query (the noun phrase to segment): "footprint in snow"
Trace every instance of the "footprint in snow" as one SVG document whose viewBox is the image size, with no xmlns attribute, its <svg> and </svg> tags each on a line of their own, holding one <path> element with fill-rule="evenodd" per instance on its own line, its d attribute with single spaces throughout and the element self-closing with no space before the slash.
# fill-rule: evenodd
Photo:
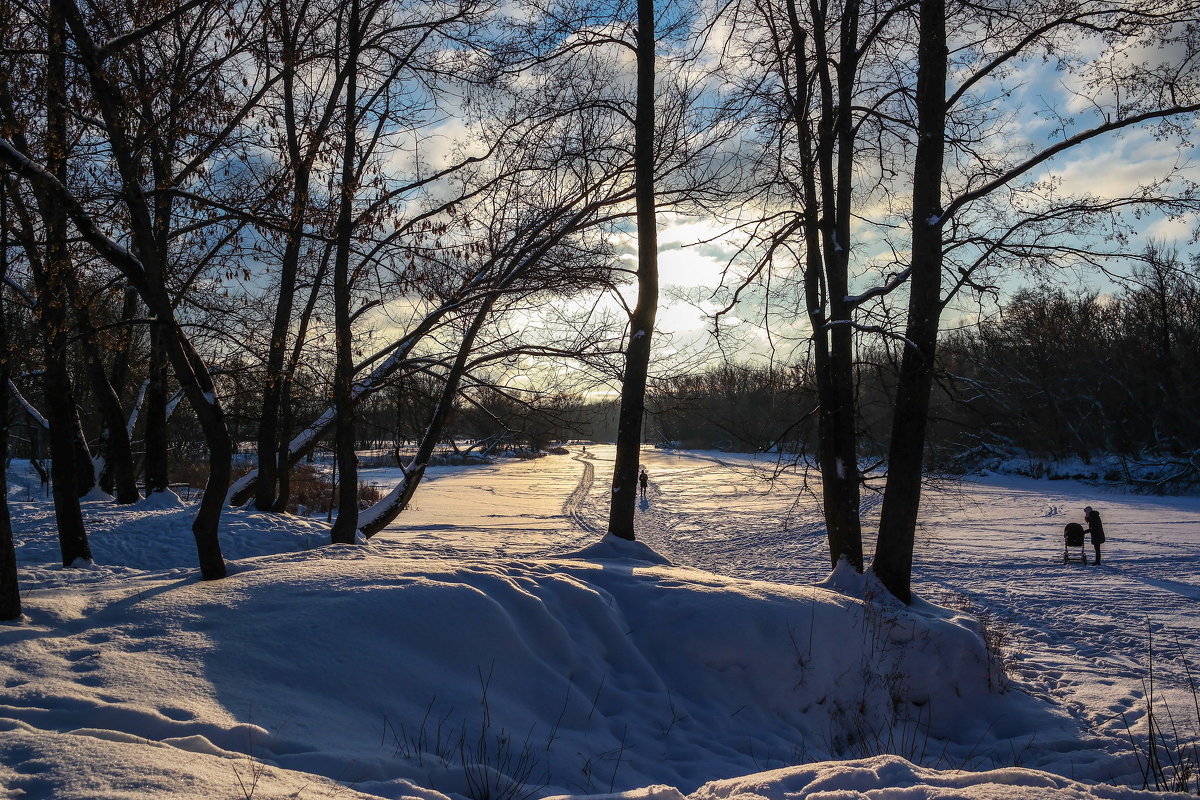
<svg viewBox="0 0 1200 800">
<path fill-rule="evenodd" d="M 1112 703 L 1108 707 L 1108 711 L 1115 713 L 1126 711 L 1133 707 L 1135 702 L 1131 696 L 1126 698 L 1122 698 Z"/>
</svg>

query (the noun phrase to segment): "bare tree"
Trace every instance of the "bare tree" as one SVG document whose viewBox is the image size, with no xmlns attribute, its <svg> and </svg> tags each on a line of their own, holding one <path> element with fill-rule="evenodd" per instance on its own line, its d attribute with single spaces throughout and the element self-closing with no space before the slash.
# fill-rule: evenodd
<svg viewBox="0 0 1200 800">
<path fill-rule="evenodd" d="M 730 5 L 740 73 L 734 78 L 765 131 L 754 171 L 758 215 L 738 220 L 759 254 L 731 295 L 730 311 L 754 288 L 776 301 L 797 270 L 814 353 L 820 407 L 819 456 L 831 558 L 863 568 L 858 485 L 870 480 L 858 463 L 864 422 L 856 408 L 857 357 L 875 336 L 898 350 L 883 512 L 873 568 L 891 592 L 908 601 L 939 321 L 960 295 L 993 291 L 995 276 L 1012 267 L 1049 271 L 1067 264 L 1089 267 L 1120 253 L 1085 243 L 1083 236 L 1106 227 L 1119 246 L 1121 211 L 1153 207 L 1180 214 L 1195 205 L 1195 192 L 1177 168 L 1113 196 L 1066 195 L 1049 161 L 1105 135 L 1156 124 L 1161 135 L 1180 135 L 1185 125 L 1175 121 L 1196 111 L 1194 5 L 1077 1 L 1065 7 L 1036 4 L 849 3 L 839 7 L 761 2 Z M 1062 66 L 1075 88 L 1078 114 L 1047 110 L 1056 127 L 1050 141 L 1040 146 L 1013 134 L 1021 118 L 1020 89 L 1011 81 L 1021 68 L 1045 58 Z"/>
<path fill-rule="evenodd" d="M 471 116 L 460 121 L 469 125 L 463 151 L 455 151 L 444 163 L 405 179 L 395 174 L 381 192 L 375 186 L 354 215 L 353 273 L 360 283 L 368 275 L 380 290 L 351 313 L 359 321 L 366 309 L 377 308 L 391 327 L 405 333 L 363 357 L 364 339 L 356 339 L 352 386 L 346 405 L 352 408 L 397 379 L 435 365 L 453 403 L 458 370 L 451 367 L 465 342 L 467 364 L 479 363 L 469 352 L 470 335 L 436 358 L 429 349 L 438 333 L 469 330 L 480 308 L 486 309 L 480 324 L 486 329 L 509 303 L 499 299 L 592 288 L 608 282 L 608 271 L 580 266 L 590 253 L 608 254 L 607 245 L 588 231 L 607 231 L 630 214 L 629 159 L 622 140 L 609 144 L 589 139 L 620 117 L 596 105 L 580 88 L 601 79 L 587 72 L 525 74 L 510 84 L 493 70 L 494 79 L 469 83 Z M 294 438 L 286 456 L 280 451 L 279 468 L 292 465 L 333 428 L 337 415 L 332 408 Z M 230 491 L 231 504 L 247 500 L 260 476 L 251 473 Z M 435 444 L 442 426 L 433 424 L 428 440 Z M 413 462 L 414 490 L 423 462 Z M 401 199 L 406 203 L 407 215 L 390 206 Z M 405 300 L 388 306 L 389 291 Z M 376 224 L 381 215 L 391 224 Z"/>
<path fill-rule="evenodd" d="M 731 77 L 754 119 L 768 126 L 746 184 L 754 196 L 753 216 L 742 215 L 736 223 L 758 246 L 758 257 L 732 291 L 725 313 L 732 312 L 757 281 L 773 299 L 789 284 L 799 297 L 794 311 L 807 317 L 818 401 L 818 460 L 831 566 L 845 559 L 855 570 L 863 569 L 858 431 L 860 426 L 856 396 L 856 337 L 875 326 L 862 321 L 864 305 L 902 285 L 908 273 L 899 269 L 871 291 L 852 290 L 853 270 L 861 270 L 862 249 L 854 239 L 856 228 L 878 221 L 892 201 L 908 144 L 904 113 L 904 59 L 911 3 L 853 1 L 840 6 L 763 0 L 729 6 L 736 54 Z M 747 73 L 745 63 L 754 63 L 758 69 Z"/>
<path fill-rule="evenodd" d="M 873 570 L 893 595 L 908 603 L 911 599 L 911 574 L 929 404 L 940 316 L 951 296 L 966 284 L 962 279 L 945 287 L 947 254 L 955 249 L 975 205 L 997 194 L 1011 194 L 1020 181 L 1056 157 L 1089 142 L 1135 127 L 1158 124 L 1161 136 L 1180 133 L 1179 121 L 1200 111 L 1200 85 L 1194 67 L 1200 52 L 1194 5 L 1079 1 L 1067 9 L 962 6 L 943 8 L 939 2 L 921 4 L 917 95 L 917 158 L 913 168 L 912 254 L 906 343 L 896 396 L 888 474 Z M 1064 118 L 1053 141 L 1007 161 L 985 160 L 976 174 L 968 170 L 963 183 L 947 182 L 945 170 L 955 127 L 977 108 L 979 87 L 1022 59 L 1072 51 L 1072 44 L 1098 36 L 1108 46 L 1082 68 L 1083 92 L 1096 111 L 1095 118 Z M 1197 207 L 1194 187 L 1168 183 L 1168 176 L 1128 190 L 1129 204 L 1171 210 Z M 949 24 L 964 36 L 974 35 L 976 20 L 990 23 L 987 47 L 969 48 L 965 63 L 953 63 L 957 87 L 947 88 L 951 72 Z M 1111 200 L 1079 198 L 1077 220 L 1084 225 L 1089 214 L 1111 205 Z M 1159 61 L 1128 58 L 1129 45 L 1161 49 Z M 1017 227 L 1036 216 L 1013 208 Z M 959 275 L 970 280 L 972 267 L 957 267 Z M 966 160 L 959 151 L 956 164 Z M 1008 25 L 1007 35 L 996 35 Z"/>
<path fill-rule="evenodd" d="M 196 414 L 209 449 L 209 482 L 193 525 L 204 579 L 222 578 L 226 571 L 216 535 L 231 467 L 232 445 L 209 369 L 179 323 L 169 287 L 172 274 L 170 260 L 162 239 L 169 230 L 155 224 L 166 213 L 154 200 L 173 190 L 183 176 L 196 174 L 254 102 L 252 98 L 225 118 L 225 126 L 211 133 L 181 169 L 172 169 L 171 177 L 158 176 L 154 192 L 148 193 L 143 183 L 143 169 L 134 137 L 137 100 L 124 92 L 109 63 L 114 56 L 191 13 L 226 14 L 221 9 L 190 4 L 151 13 L 150 23 L 98 44 L 87 21 L 72 0 L 56 0 L 51 4 L 55 14 L 64 19 L 87 80 L 103 129 L 103 138 L 115 173 L 132 250 L 121 245 L 103 229 L 66 182 L 5 141 L 0 141 L 0 157 L 39 191 L 54 199 L 56 207 L 69 216 L 82 237 L 124 275 L 144 300 L 163 333 L 167 355 L 181 387 Z M 208 42 L 214 42 L 221 33 L 238 30 L 227 14 L 221 29 L 210 28 Z M 178 168 L 178 151 L 170 151 L 163 162 Z M 237 35 L 225 39 L 229 48 L 238 47 Z M 218 53 L 213 64 L 229 63 Z M 195 85 L 187 84 L 189 91 L 202 92 Z"/>
<path fill-rule="evenodd" d="M 85 296 L 77 276 L 71 271 L 64 274 L 64 282 L 70 304 L 74 311 L 79 344 L 87 377 L 102 418 L 100 435 L 96 450 L 98 460 L 103 464 L 97 480 L 103 490 L 113 492 L 118 503 L 131 504 L 140 499 L 137 484 L 133 453 L 126 421 L 127 417 L 116 388 L 110 380 L 106 369 L 90 307 L 90 299 Z"/>
<path fill-rule="evenodd" d="M 71 335 L 67 276 L 73 269 L 67 239 L 67 219 L 64 209 L 45 191 L 34 192 L 43 231 L 39 240 L 32 214 L 13 185 L 4 187 L 17 212 L 21 242 L 31 268 L 37 299 L 33 312 L 42 338 L 42 385 L 51 458 L 51 474 L 61 554 L 64 566 L 92 558 L 78 498 L 95 483 L 90 457 L 81 436 L 74 391 L 67 366 L 67 343 Z M 50 8 L 45 21 L 45 48 L 42 150 L 48 172 L 60 181 L 66 181 L 69 144 L 65 39 L 65 27 L 62 17 Z M 17 145 L 27 154 L 31 147 L 9 86 L 10 68 L 5 68 L 5 88 L 0 90 L 0 111 Z"/>
<path fill-rule="evenodd" d="M 459 212 L 480 234 L 475 245 L 464 245 L 460 250 L 470 267 L 467 273 L 488 280 L 478 281 L 468 294 L 455 293 L 465 304 L 457 314 L 462 332 L 450 359 L 436 359 L 427 352 L 422 361 L 449 361 L 435 368 L 431 362 L 425 370 L 443 369 L 441 391 L 424 427 L 415 455 L 401 466 L 405 477 L 384 499 L 364 513 L 359 527 L 368 538 L 390 524 L 406 508 L 417 489 L 454 408 L 464 382 L 501 392 L 500 387 L 470 377 L 492 364 L 524 355 L 560 358 L 585 358 L 595 346 L 595 338 L 584 332 L 575 343 L 560 342 L 552 347 L 497 333 L 481 345 L 480 332 L 497 327 L 506 313 L 529 313 L 528 306 L 558 302 L 591 291 L 608 280 L 612 268 L 608 252 L 597 239 L 630 200 L 623 161 L 618 161 L 614 172 L 572 163 L 571 138 L 565 142 L 534 127 L 528 134 L 543 133 L 532 148 L 528 136 L 510 144 L 497 181 L 490 169 L 477 176 L 489 190 L 477 197 L 472 210 Z M 551 129 L 559 129 L 565 111 L 547 120 Z M 562 186 L 570 186 L 564 197 Z M 518 163 L 527 169 L 513 169 Z"/>
<path fill-rule="evenodd" d="M 634 521 L 647 382 L 658 299 L 657 219 L 655 185 L 656 159 L 655 104 L 656 47 L 654 0 L 637 0 L 636 58 L 637 72 L 634 129 L 634 147 L 638 266 L 637 271 L 637 299 L 631 313 L 626 343 L 609 518 L 608 533 L 629 540 L 635 539 Z"/>
<path fill-rule="evenodd" d="M 8 181 L 0 181 L 0 463 L 7 464 L 9 443 L 9 393 L 5 390 L 9 380 L 11 358 L 4 298 L 8 276 Z M 14 540 L 8 506 L 7 468 L 0 475 L 0 622 L 21 618 L 22 610 L 18 580 Z"/>
<path fill-rule="evenodd" d="M 654 4 L 653 0 L 604 7 L 562 0 L 535 1 L 526 37 L 533 45 L 537 61 L 567 72 L 585 63 L 607 79 L 602 85 L 593 80 L 581 83 L 591 93 L 586 100 L 623 120 L 622 128 L 608 133 L 625 145 L 633 163 L 632 185 L 637 255 L 636 269 L 621 270 L 621 277 L 634 284 L 636 296 L 628 302 L 615 284 L 612 289 L 629 315 L 618 375 L 621 397 L 608 529 L 608 533 L 624 539 L 635 539 L 634 519 L 643 425 L 659 297 L 657 226 L 660 207 L 680 209 L 702 205 L 705 194 L 720 183 L 717 151 L 730 134 L 724 120 L 716 115 L 705 118 L 697 99 L 708 87 L 691 29 L 696 7 L 686 2 Z M 666 60 L 668 67 L 660 72 L 657 62 Z M 594 146 L 595 136 L 583 147 Z"/>
<path fill-rule="evenodd" d="M 289 491 L 286 444 L 290 437 L 291 403 L 291 380 L 323 279 L 323 272 L 313 277 L 310 293 L 299 319 L 297 335 L 291 349 L 293 357 L 288 360 L 288 340 L 293 324 L 293 307 L 300 277 L 300 270 L 314 218 L 322 218 L 312 200 L 314 163 L 324 150 L 338 107 L 335 101 L 347 78 L 346 70 L 335 68 L 326 52 L 329 25 L 324 8 L 303 0 L 294 4 L 287 0 L 268 5 L 268 13 L 275 15 L 268 29 L 278 31 L 278 60 L 281 69 L 279 118 L 284 129 L 280 159 L 290 174 L 291 194 L 287 201 L 285 226 L 280 234 L 283 240 L 277 267 L 278 287 L 266 361 L 258 440 L 259 479 L 255 499 L 257 508 L 282 510 L 287 504 Z M 275 56 L 270 37 L 264 43 L 268 61 Z M 327 79 L 329 84 L 327 93 L 317 90 Z"/>
<path fill-rule="evenodd" d="M 335 414 L 335 451 L 341 482 L 337 517 L 331 532 L 333 543 L 354 543 L 358 522 L 357 463 L 352 385 L 354 373 L 351 314 L 351 287 L 350 268 L 353 213 L 357 187 L 356 158 L 359 111 L 357 94 L 360 57 L 364 34 L 359 0 L 350 0 L 349 17 L 345 27 L 346 42 L 344 123 L 338 218 L 334 232 L 335 249 L 333 279 L 335 326 L 335 370 L 333 384 L 333 398 Z"/>
</svg>

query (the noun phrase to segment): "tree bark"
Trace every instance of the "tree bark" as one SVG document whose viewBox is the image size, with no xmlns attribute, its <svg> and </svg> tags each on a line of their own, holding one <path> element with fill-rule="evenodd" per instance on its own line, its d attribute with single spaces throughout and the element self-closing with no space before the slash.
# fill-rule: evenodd
<svg viewBox="0 0 1200 800">
<path fill-rule="evenodd" d="M 789 0 L 787 7 L 794 64 L 791 113 L 797 133 L 804 203 L 801 222 L 805 248 L 805 297 L 811 327 L 818 401 L 818 460 L 831 568 L 844 558 L 859 572 L 864 568 L 860 516 L 860 485 L 857 457 L 853 330 L 849 323 L 852 311 L 847 302 L 855 134 L 852 117 L 837 110 L 851 107 L 857 60 L 858 3 L 850 1 L 841 14 L 841 59 L 837 60 L 835 87 L 823 22 L 813 22 L 814 62 L 808 61 L 808 36 L 794 0 Z M 808 115 L 815 98 L 817 102 L 817 136 L 813 136 Z M 809 70 L 816 69 L 816 81 Z"/>
<path fill-rule="evenodd" d="M 332 543 L 354 544 L 358 526 L 357 459 L 355 448 L 355 405 L 353 395 L 354 374 L 351 311 L 351 288 L 349 272 L 353 227 L 352 213 L 355 196 L 355 172 L 357 109 L 357 65 L 361 37 L 358 0 L 350 0 L 350 13 L 348 29 L 347 74 L 345 104 L 345 136 L 342 159 L 340 209 L 335 235 L 336 247 L 333 280 L 335 312 L 335 371 L 333 393 L 335 412 L 335 435 L 337 466 L 341 476 L 337 518 L 331 530 Z"/>
<path fill-rule="evenodd" d="M 169 488 L 169 464 L 167 418 L 167 406 L 169 401 L 168 380 L 168 360 L 166 356 L 165 332 L 162 323 L 151 322 L 149 334 L 150 344 L 148 382 L 142 415 L 144 419 L 144 447 L 143 474 L 146 497 L 156 492 L 166 492 Z"/>
<path fill-rule="evenodd" d="M 309 165 L 301 152 L 294 99 L 295 61 L 297 57 L 287 3 L 280 3 L 280 28 L 282 43 L 282 72 L 280 80 L 284 98 L 283 122 L 285 127 L 289 165 L 292 172 L 292 189 L 291 208 L 284 250 L 280 263 L 279 292 L 269 345 L 258 441 L 259 476 L 256 485 L 255 506 L 263 511 L 275 508 L 281 494 L 286 505 L 287 462 L 278 458 L 282 443 L 287 443 L 288 428 L 280 429 L 283 422 L 286 384 L 283 372 L 300 256 L 309 197 Z"/>
<path fill-rule="evenodd" d="M 851 324 L 853 309 L 848 301 L 852 208 L 851 202 L 855 186 L 855 119 L 846 109 L 852 108 L 858 69 L 858 40 L 859 2 L 850 0 L 842 12 L 836 112 L 831 108 L 827 119 L 837 141 L 836 156 L 831 152 L 822 160 L 837 170 L 829 185 L 835 188 L 823 206 L 827 219 L 823 232 L 822 250 L 827 262 L 828 298 L 830 316 L 828 378 L 831 384 L 825 398 L 833 405 L 828 409 L 822 404 L 823 442 L 828 439 L 831 446 L 825 453 L 822 476 L 833 565 L 843 557 L 859 572 L 863 569 L 860 510 L 860 482 L 857 447 L 857 405 L 854 368 L 854 329 Z"/>
<path fill-rule="evenodd" d="M 140 499 L 132 451 L 126 424 L 126 416 L 116 392 L 106 373 L 99 350 L 94 338 L 95 332 L 90 313 L 74 275 L 67 274 L 66 286 L 75 313 L 80 334 L 79 339 L 85 367 L 102 419 L 102 426 L 98 450 L 104 464 L 99 481 L 102 490 L 114 495 L 118 504 L 131 504 Z"/>
<path fill-rule="evenodd" d="M 912 603 L 911 580 L 916 526 L 920 500 L 924 450 L 933 377 L 941 301 L 943 211 L 941 197 L 945 145 L 947 50 L 945 23 L 945 0 L 921 0 L 920 15 L 919 62 L 916 95 L 918 141 L 914 164 L 910 293 L 905 347 L 898 380 L 889 451 L 888 469 L 877 544 L 872 569 L 887 589 L 904 603 Z"/>
<path fill-rule="evenodd" d="M 637 495 L 642 426 L 652 341 L 658 302 L 657 239 L 655 199 L 655 110 L 654 106 L 656 37 L 654 0 L 637 0 L 637 77 L 635 127 L 635 194 L 638 242 L 637 301 L 631 317 L 622 384 L 608 530 L 609 534 L 628 540 L 635 540 L 634 518 Z"/>
<path fill-rule="evenodd" d="M 312 318 L 328 268 L 328 257 L 324 257 L 313 281 L 308 300 L 300 315 L 291 355 L 281 377 L 279 416 L 280 435 L 278 439 L 276 461 L 278 468 L 278 493 L 275 500 L 274 511 L 285 512 L 290 500 L 290 472 L 299 457 L 292 458 L 290 436 L 295 424 L 295 414 L 293 400 L 295 377 L 302 355 L 303 344 L 306 339 L 308 327 Z"/>
<path fill-rule="evenodd" d="M 6 468 L 9 443 L 9 393 L 7 389 L 10 373 L 10 353 L 3 288 L 8 276 L 8 196 L 6 183 L 0 185 L 0 622 L 21 618 L 22 613 L 14 541 L 7 499 L 8 495 L 7 472 Z"/>
<path fill-rule="evenodd" d="M 82 498 L 88 495 L 96 486 L 96 472 L 91 451 L 88 444 L 77 405 L 73 405 L 71 420 L 73 428 L 75 456 L 74 461 L 76 491 L 78 497 Z"/>
<path fill-rule="evenodd" d="M 45 412 L 49 425 L 51 475 L 61 555 L 64 566 L 70 566 L 79 559 L 90 561 L 92 557 L 79 503 L 79 473 L 77 469 L 76 407 L 65 360 L 69 334 L 64 274 L 71 266 L 67 245 L 67 221 L 65 211 L 58 202 L 46 201 L 40 209 L 45 227 L 45 248 L 41 270 L 34 269 L 40 297 L 35 314 L 42 333 L 44 361 L 43 384 Z M 49 39 L 46 80 L 46 156 L 48 172 L 66 185 L 66 64 L 65 25 L 62 17 L 51 7 L 47 19 Z"/>
</svg>

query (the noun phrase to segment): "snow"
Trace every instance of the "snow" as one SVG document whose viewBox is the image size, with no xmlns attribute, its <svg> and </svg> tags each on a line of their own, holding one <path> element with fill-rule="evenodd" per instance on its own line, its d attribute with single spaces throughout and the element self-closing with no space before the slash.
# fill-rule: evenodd
<svg viewBox="0 0 1200 800">
<path fill-rule="evenodd" d="M 45 418 L 22 394 L 13 382 L 9 379 L 8 384 L 8 388 L 22 406 L 26 412 L 39 427 L 45 430 L 49 430 L 49 422 Z"/>
<path fill-rule="evenodd" d="M 370 507 L 360 512 L 358 523 L 360 529 L 372 524 L 386 511 L 398 502 L 405 490 L 405 483 L 402 481 L 397 483 L 387 495 Z"/>
<path fill-rule="evenodd" d="M 149 377 L 141 385 L 137 398 L 133 405 L 126 427 L 126 435 L 132 438 L 141 408 L 150 384 Z"/>
<path fill-rule="evenodd" d="M 912 607 L 892 601 L 874 580 L 842 565 L 830 572 L 815 484 L 766 460 L 712 453 L 643 451 L 651 486 L 637 513 L 639 542 L 604 536 L 613 448 L 589 445 L 587 454 L 430 469 L 409 510 L 366 545 L 330 546 L 325 520 L 226 510 L 220 536 L 231 574 L 218 582 L 199 581 L 191 524 L 195 503 L 165 492 L 124 508 L 101 498 L 83 501 L 95 564 L 67 571 L 60 566 L 52 508 L 28 463 L 13 461 L 10 490 L 25 617 L 0 629 L 0 797 L 45 798 L 203 797 L 480 798 L 507 800 L 616 792 L 628 800 L 908 800 L 927 798 L 1150 798 L 1128 740 L 1145 741 L 1148 631 L 1155 636 L 1155 701 L 1183 713 L 1192 701 L 1177 653 L 1200 653 L 1200 499 L 1103 494 L 1087 484 L 990 474 L 929 490 L 923 502 Z M 1108 537 L 1103 567 L 1062 564 L 1061 531 L 1087 504 L 1102 512 Z M 1009 631 L 1006 678 L 980 634 Z M 391 487 L 400 470 L 366 470 L 360 479 Z M 986 626 L 962 606 L 987 610 Z M 866 514 L 878 513 L 875 496 L 864 497 Z"/>
<path fill-rule="evenodd" d="M 167 417 L 170 418 L 179 404 L 184 398 L 184 391 L 181 389 L 176 391 L 167 403 L 166 412 Z M 205 402 L 210 405 L 216 405 L 217 401 L 215 393 L 211 391 L 206 391 L 203 395 Z"/>
</svg>

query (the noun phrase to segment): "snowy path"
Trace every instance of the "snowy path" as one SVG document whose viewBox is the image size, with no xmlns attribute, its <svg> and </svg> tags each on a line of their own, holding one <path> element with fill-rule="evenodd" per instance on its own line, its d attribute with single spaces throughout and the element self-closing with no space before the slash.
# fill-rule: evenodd
<svg viewBox="0 0 1200 800">
<path fill-rule="evenodd" d="M 918 554 L 918 580 L 930 586 L 943 586 L 975 597 L 1016 630 L 1021 676 L 1026 684 L 1040 687 L 1104 732 L 1118 737 L 1143 714 L 1143 677 L 1148 671 L 1150 629 L 1154 635 L 1156 692 L 1165 690 L 1172 707 L 1178 710 L 1191 702 L 1190 693 L 1179 691 L 1187 682 L 1179 655 L 1183 654 L 1194 668 L 1200 661 L 1200 501 L 1196 498 L 1152 498 L 1098 493 L 1078 483 L 1023 480 L 1005 477 L 994 483 L 984 480 L 970 482 L 970 503 L 945 492 L 935 495 L 927 507 L 922 553 Z M 1085 503 L 1102 510 L 1107 534 L 1103 565 L 1062 564 L 1061 528 L 1067 521 L 1078 521 Z"/>
</svg>

